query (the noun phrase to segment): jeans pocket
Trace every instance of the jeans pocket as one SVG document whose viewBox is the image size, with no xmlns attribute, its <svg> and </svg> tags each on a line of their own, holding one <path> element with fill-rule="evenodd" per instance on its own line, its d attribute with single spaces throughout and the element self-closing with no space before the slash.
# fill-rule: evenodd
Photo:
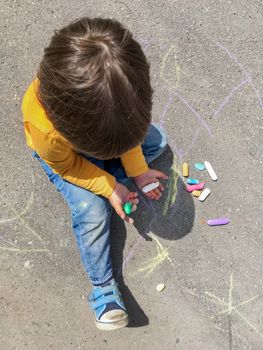
<svg viewBox="0 0 263 350">
<path fill-rule="evenodd" d="M 44 170 L 45 170 L 49 180 L 56 188 L 60 193 L 63 191 L 63 188 L 65 181 L 61 176 L 55 173 L 49 167 L 49 171 L 46 171 L 48 170 L 44 168 Z"/>
<path fill-rule="evenodd" d="M 54 184 L 58 191 L 61 192 L 62 190 L 64 181 L 61 176 L 53 172 L 53 171 L 41 158 L 34 150 L 32 153 L 32 156 L 37 159 L 40 163 L 48 178 L 51 183 Z"/>
</svg>

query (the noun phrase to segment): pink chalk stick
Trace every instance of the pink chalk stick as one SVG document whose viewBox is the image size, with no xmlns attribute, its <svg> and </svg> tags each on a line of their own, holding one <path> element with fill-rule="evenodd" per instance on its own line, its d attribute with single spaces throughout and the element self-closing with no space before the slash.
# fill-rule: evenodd
<svg viewBox="0 0 263 350">
<path fill-rule="evenodd" d="M 204 187 L 205 183 L 203 182 L 200 183 L 195 185 L 188 185 L 186 186 L 186 190 L 189 192 L 191 192 L 195 190 L 202 190 Z"/>
</svg>

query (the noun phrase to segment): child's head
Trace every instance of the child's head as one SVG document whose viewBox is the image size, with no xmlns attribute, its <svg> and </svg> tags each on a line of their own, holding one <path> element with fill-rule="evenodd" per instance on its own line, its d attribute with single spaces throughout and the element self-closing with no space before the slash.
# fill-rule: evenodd
<svg viewBox="0 0 263 350">
<path fill-rule="evenodd" d="M 107 159 L 119 156 L 143 141 L 151 119 L 152 95 L 149 72 L 149 65 L 141 48 L 130 32 L 115 20 L 95 18 L 97 19 L 82 18 L 55 32 L 49 45 L 45 50 L 44 55 L 38 71 L 39 84 L 38 97 L 55 128 L 80 151 L 101 159 Z"/>
</svg>

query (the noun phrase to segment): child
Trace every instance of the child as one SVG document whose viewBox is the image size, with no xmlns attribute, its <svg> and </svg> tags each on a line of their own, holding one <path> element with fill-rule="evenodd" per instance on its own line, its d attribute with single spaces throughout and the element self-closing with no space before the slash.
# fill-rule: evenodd
<svg viewBox="0 0 263 350">
<path fill-rule="evenodd" d="M 93 287 L 89 300 L 97 327 L 106 330 L 121 328 L 128 324 L 128 316 L 118 286 L 113 277 L 110 249 L 110 218 L 113 207 L 120 218 L 130 223 L 134 221 L 123 212 L 123 204 L 129 200 L 135 210 L 138 203 L 138 193 L 129 191 L 126 185 L 132 178 L 139 189 L 148 184 L 167 177 L 163 172 L 148 168 L 148 164 L 165 150 L 166 136 L 158 126 L 151 124 L 152 93 L 149 74 L 149 65 L 141 48 L 130 32 L 115 20 L 82 18 L 55 32 L 39 66 L 37 76 L 28 89 L 24 97 L 22 107 L 27 144 L 31 148 L 33 156 L 39 160 L 49 179 L 65 199 L 71 211 L 73 229 L 84 266 Z M 160 183 L 158 188 L 146 194 L 149 198 L 158 200 L 164 188 Z"/>
</svg>

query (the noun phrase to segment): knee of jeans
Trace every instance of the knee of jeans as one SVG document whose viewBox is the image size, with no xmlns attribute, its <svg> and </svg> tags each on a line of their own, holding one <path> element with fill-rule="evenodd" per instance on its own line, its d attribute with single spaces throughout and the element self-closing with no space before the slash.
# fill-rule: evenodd
<svg viewBox="0 0 263 350">
<path fill-rule="evenodd" d="M 105 243 L 109 236 L 110 218 L 112 209 L 110 205 L 106 201 L 99 197 L 92 201 L 92 203 L 84 200 L 79 202 L 76 206 L 74 211 L 72 220 L 73 226 L 73 230 L 75 234 L 80 250 L 84 250 L 92 246 L 98 250 L 102 250 Z"/>
<path fill-rule="evenodd" d="M 154 124 L 157 129 L 158 129 L 160 136 L 160 140 L 159 147 L 162 149 L 166 148 L 168 141 L 167 134 L 165 130 L 160 126 L 156 124 Z"/>
<path fill-rule="evenodd" d="M 143 151 L 146 156 L 149 155 L 155 155 L 155 157 L 157 157 L 164 152 L 165 149 L 167 145 L 167 135 L 164 129 L 160 126 L 156 124 L 151 124 L 151 129 L 149 135 L 149 139 L 147 140 L 145 146 L 144 144 L 142 145 Z"/>
<path fill-rule="evenodd" d="M 100 197 L 96 196 L 91 200 L 89 197 L 89 200 L 85 200 L 85 198 L 74 205 L 74 207 L 72 211 L 73 218 L 76 223 L 76 220 L 79 224 L 88 223 L 99 223 L 107 219 L 109 215 L 110 215 L 112 211 L 112 208 L 108 202 Z"/>
</svg>

